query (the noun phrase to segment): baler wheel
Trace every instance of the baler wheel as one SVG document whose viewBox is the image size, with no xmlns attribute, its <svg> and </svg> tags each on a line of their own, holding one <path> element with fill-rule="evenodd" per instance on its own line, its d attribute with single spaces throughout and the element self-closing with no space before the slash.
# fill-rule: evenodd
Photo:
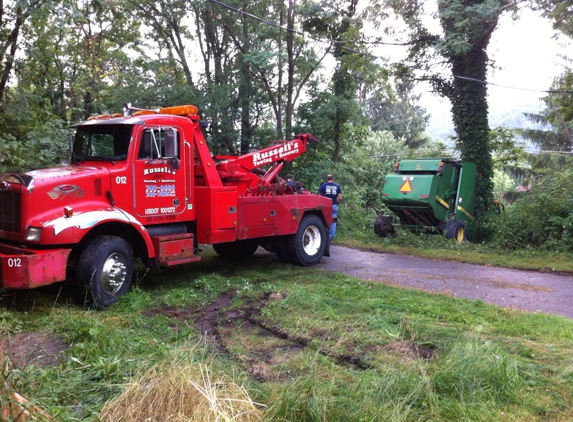
<svg viewBox="0 0 573 422">
<path fill-rule="evenodd" d="M 462 221 L 458 220 L 453 220 L 446 223 L 445 237 L 448 239 L 455 239 L 458 243 L 462 243 L 467 240 L 467 236 L 466 223 Z"/>
<path fill-rule="evenodd" d="M 395 229 L 393 223 L 392 217 L 388 215 L 384 215 L 382 216 L 378 216 L 375 222 L 374 227 L 375 234 L 381 237 L 393 238 L 395 234 Z"/>
<path fill-rule="evenodd" d="M 116 236 L 100 236 L 91 241 L 83 252 L 78 262 L 76 277 L 78 285 L 78 298 L 81 304 L 90 305 L 96 309 L 103 310 L 117 301 L 120 296 L 128 291 L 132 275 L 133 258 L 130 246 L 124 239 Z"/>
</svg>

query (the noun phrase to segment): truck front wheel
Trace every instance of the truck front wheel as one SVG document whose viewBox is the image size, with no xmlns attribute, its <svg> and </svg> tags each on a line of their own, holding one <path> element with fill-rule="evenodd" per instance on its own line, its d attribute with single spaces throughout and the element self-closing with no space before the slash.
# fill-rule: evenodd
<svg viewBox="0 0 573 422">
<path fill-rule="evenodd" d="M 301 222 L 295 235 L 288 238 L 287 243 L 287 252 L 291 263 L 303 266 L 312 266 L 319 262 L 323 255 L 326 247 L 327 238 L 327 234 L 325 226 L 322 220 L 315 215 L 307 215 Z"/>
<path fill-rule="evenodd" d="M 78 262 L 77 273 L 78 292 L 81 303 L 90 305 L 97 309 L 105 309 L 117 301 L 128 289 L 131 281 L 133 260 L 131 250 L 128 244 L 124 239 L 114 236 L 100 236 L 91 241 L 83 252 Z"/>
</svg>

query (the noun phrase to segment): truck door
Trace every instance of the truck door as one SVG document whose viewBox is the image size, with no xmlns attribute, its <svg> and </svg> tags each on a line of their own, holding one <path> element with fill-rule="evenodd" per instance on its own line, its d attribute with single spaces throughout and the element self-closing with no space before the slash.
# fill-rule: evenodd
<svg viewBox="0 0 573 422">
<path fill-rule="evenodd" d="M 137 155 L 134 161 L 134 207 L 136 215 L 149 223 L 169 222 L 177 219 L 177 215 L 184 212 L 186 204 L 187 183 L 183 166 L 185 162 L 182 144 L 183 137 L 181 131 L 175 127 L 144 127 L 137 134 Z"/>
</svg>

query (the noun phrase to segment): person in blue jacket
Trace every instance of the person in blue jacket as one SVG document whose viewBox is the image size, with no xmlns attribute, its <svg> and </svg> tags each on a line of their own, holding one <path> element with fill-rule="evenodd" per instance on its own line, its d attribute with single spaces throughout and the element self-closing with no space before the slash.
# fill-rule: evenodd
<svg viewBox="0 0 573 422">
<path fill-rule="evenodd" d="M 329 235 L 330 241 L 334 240 L 338 218 L 337 219 L 338 209 L 338 205 L 342 200 L 342 193 L 340 185 L 334 182 L 334 176 L 330 174 L 326 176 L 326 181 L 320 185 L 318 192 L 321 195 L 331 199 L 332 201 L 332 216 L 333 220 L 330 229 Z"/>
</svg>

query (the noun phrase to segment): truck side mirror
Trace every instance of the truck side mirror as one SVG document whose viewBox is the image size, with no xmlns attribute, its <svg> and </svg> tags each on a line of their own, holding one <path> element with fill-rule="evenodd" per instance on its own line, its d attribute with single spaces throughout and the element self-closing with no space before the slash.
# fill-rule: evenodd
<svg viewBox="0 0 573 422">
<path fill-rule="evenodd" d="M 75 136 L 74 132 L 72 132 L 69 137 L 68 142 L 68 161 L 71 162 L 73 158 L 73 148 Z"/>
<path fill-rule="evenodd" d="M 168 163 L 173 170 L 177 171 L 180 167 L 180 160 L 176 157 L 172 157 L 168 159 Z"/>
</svg>

